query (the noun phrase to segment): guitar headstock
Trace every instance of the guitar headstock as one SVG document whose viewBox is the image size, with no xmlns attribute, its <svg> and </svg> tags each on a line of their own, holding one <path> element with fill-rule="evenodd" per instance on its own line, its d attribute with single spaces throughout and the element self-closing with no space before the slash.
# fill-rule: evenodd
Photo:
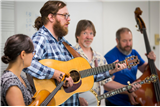
<svg viewBox="0 0 160 107">
<path fill-rule="evenodd" d="M 146 77 L 144 81 L 144 82 L 150 84 L 148 83 L 155 82 L 158 80 L 158 76 L 154 74 L 153 73 L 150 77 Z"/>
<path fill-rule="evenodd" d="M 139 64 L 140 60 L 139 61 L 138 57 L 133 55 L 134 56 L 129 57 L 125 59 L 128 69 L 129 68 L 138 64 Z"/>
<path fill-rule="evenodd" d="M 140 16 L 142 13 L 141 9 L 138 7 L 137 7 L 134 13 L 135 13 L 135 17 L 137 24 L 139 28 L 139 30 L 142 34 L 143 32 L 142 28 L 146 28 L 145 24 L 141 17 Z M 136 25 L 136 27 L 137 27 L 137 26 Z"/>
</svg>

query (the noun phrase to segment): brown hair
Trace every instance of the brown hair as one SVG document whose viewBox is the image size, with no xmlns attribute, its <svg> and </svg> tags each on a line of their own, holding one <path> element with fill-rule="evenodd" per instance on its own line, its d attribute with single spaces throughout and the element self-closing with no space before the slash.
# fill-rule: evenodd
<svg viewBox="0 0 160 107">
<path fill-rule="evenodd" d="M 116 33 L 116 37 L 119 41 L 120 39 L 120 34 L 126 32 L 131 32 L 132 33 L 130 29 L 125 27 L 121 27 L 123 28 L 118 29 Z"/>
<path fill-rule="evenodd" d="M 76 42 L 78 42 L 77 36 L 80 36 L 80 33 L 88 28 L 88 27 L 92 29 L 93 31 L 93 35 L 95 36 L 96 35 L 96 31 L 93 23 L 89 20 L 80 20 L 77 25 L 75 34 Z"/>
<path fill-rule="evenodd" d="M 48 20 L 48 15 L 51 14 L 56 15 L 56 14 L 59 10 L 60 9 L 66 6 L 66 4 L 64 2 L 60 1 L 47 1 L 43 6 L 40 11 L 41 17 L 39 16 L 35 21 L 35 25 L 34 26 L 38 31 L 39 29 L 39 28 L 46 24 L 47 24 Z"/>
<path fill-rule="evenodd" d="M 32 41 L 30 37 L 26 35 L 22 34 L 18 34 L 14 35 L 8 38 L 5 44 L 4 50 L 4 54 L 1 58 L 2 62 L 6 63 L 7 65 L 9 62 L 13 62 L 17 57 L 23 50 L 27 53 L 30 53 L 34 51 L 34 46 Z"/>
</svg>

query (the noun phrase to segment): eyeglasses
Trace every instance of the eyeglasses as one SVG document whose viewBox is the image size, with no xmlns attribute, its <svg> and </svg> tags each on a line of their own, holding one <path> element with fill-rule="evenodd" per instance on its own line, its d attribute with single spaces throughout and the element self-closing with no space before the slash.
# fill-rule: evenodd
<svg viewBox="0 0 160 107">
<path fill-rule="evenodd" d="M 70 18 L 70 14 L 61 14 L 57 13 L 56 15 L 66 16 L 65 17 L 66 21 L 68 18 L 69 16 Z"/>
</svg>

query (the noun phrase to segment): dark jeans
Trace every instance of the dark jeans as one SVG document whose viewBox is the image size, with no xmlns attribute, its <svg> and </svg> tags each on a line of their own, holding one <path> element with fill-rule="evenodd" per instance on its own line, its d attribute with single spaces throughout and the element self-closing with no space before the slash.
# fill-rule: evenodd
<svg viewBox="0 0 160 107">
<path fill-rule="evenodd" d="M 113 104 L 106 99 L 105 100 L 105 105 L 108 106 L 118 106 L 114 104 Z"/>
</svg>

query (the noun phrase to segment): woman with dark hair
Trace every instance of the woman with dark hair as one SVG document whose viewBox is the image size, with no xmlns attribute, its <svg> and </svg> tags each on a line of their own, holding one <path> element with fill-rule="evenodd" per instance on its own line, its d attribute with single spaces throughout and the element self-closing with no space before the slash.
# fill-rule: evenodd
<svg viewBox="0 0 160 107">
<path fill-rule="evenodd" d="M 4 54 L 1 59 L 5 64 L 8 64 L 8 66 L 6 70 L 3 73 L 1 77 L 1 105 L 6 106 L 21 106 L 28 105 L 31 103 L 33 94 L 29 83 L 27 80 L 27 79 L 20 75 L 22 70 L 27 67 L 31 65 L 31 63 L 34 53 L 34 46 L 31 39 L 27 36 L 22 34 L 16 34 L 18 35 L 14 35 L 8 38 L 5 44 L 4 50 Z"/>
</svg>

